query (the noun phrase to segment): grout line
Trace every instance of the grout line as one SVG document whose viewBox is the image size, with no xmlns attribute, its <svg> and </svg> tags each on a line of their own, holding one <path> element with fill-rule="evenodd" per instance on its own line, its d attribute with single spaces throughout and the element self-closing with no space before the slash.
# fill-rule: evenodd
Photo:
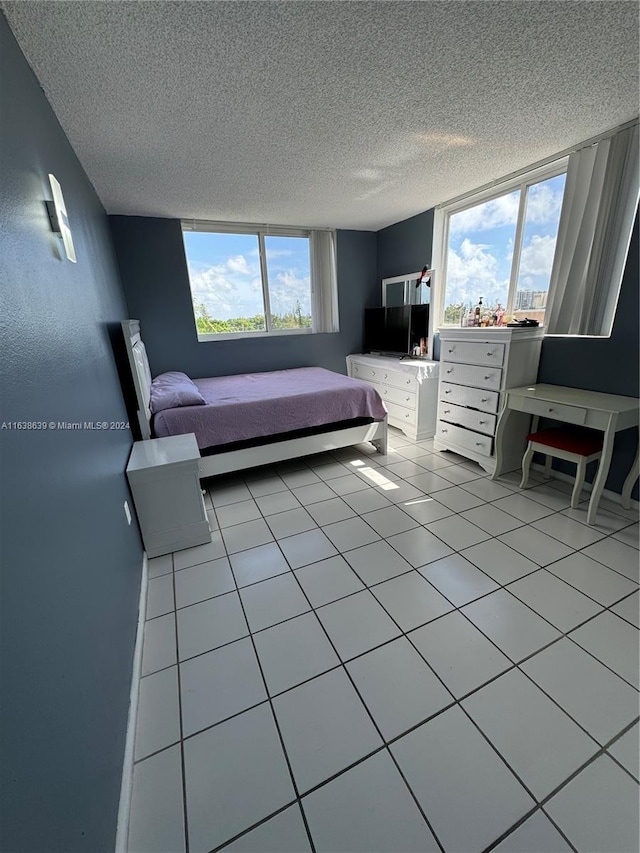
<svg viewBox="0 0 640 853">
<path fill-rule="evenodd" d="M 187 788 L 186 767 L 184 749 L 184 738 L 181 677 L 179 638 L 178 625 L 178 612 L 176 606 L 175 570 L 172 575 L 173 582 L 174 614 L 174 621 L 176 652 L 176 666 L 178 697 L 178 711 L 180 742 L 180 754 L 182 781 L 183 815 L 184 823 L 185 853 L 189 853 L 189 832 L 188 817 Z M 172 562 L 174 565 L 174 558 L 172 554 Z"/>
</svg>

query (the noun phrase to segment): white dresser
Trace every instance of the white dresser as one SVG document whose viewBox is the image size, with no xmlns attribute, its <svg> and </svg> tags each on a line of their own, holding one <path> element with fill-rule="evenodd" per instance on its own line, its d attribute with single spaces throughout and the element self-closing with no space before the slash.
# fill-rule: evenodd
<svg viewBox="0 0 640 853">
<path fill-rule="evenodd" d="M 476 462 L 492 475 L 496 467 L 494 440 L 498 416 L 504 404 L 504 390 L 536 382 L 541 346 L 544 332 L 542 327 L 524 328 L 483 328 L 440 329 L 441 349 L 438 416 L 434 446 L 436 450 L 451 450 Z M 503 471 L 519 468 L 525 447 L 530 418 L 525 416 L 513 418 L 509 425 L 509 434 L 504 437 L 505 456 Z"/>
<path fill-rule="evenodd" d="M 366 381 L 375 387 L 386 405 L 388 412 L 388 424 L 402 430 L 406 435 L 415 440 L 425 440 L 435 435 L 439 363 L 422 359 L 403 359 L 383 356 L 355 354 L 347 356 L 347 370 L 350 377 Z"/>
</svg>

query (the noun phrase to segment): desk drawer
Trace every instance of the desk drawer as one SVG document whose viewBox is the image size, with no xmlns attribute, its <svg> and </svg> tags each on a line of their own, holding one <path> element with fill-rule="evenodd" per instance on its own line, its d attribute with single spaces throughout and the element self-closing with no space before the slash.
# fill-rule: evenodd
<svg viewBox="0 0 640 853">
<path fill-rule="evenodd" d="M 483 435 L 443 421 L 439 420 L 437 424 L 436 433 L 436 438 L 442 441 L 484 456 L 491 456 L 493 441 L 492 437 Z"/>
<path fill-rule="evenodd" d="M 457 385 L 446 382 L 442 382 L 440 388 L 440 399 L 446 402 L 464 406 L 468 406 L 483 411 L 494 413 L 498 411 L 499 402 L 500 396 L 498 392 L 477 389 L 465 386 Z"/>
<path fill-rule="evenodd" d="M 505 345 L 500 343 L 478 343 L 456 342 L 448 342 L 442 345 L 442 359 L 452 362 L 470 364 L 501 366 L 504 360 Z"/>
<path fill-rule="evenodd" d="M 445 402 L 441 402 L 439 408 L 439 417 L 442 421 L 446 421 L 453 424 L 457 424 L 465 427 L 488 435 L 493 436 L 495 432 L 496 422 L 496 416 Z"/>
<path fill-rule="evenodd" d="M 475 366 L 445 362 L 441 373 L 443 380 L 457 384 L 498 391 L 501 387 L 502 371 L 500 368 Z"/>
<path fill-rule="evenodd" d="M 386 385 L 378 386 L 379 393 L 384 401 L 390 401 L 399 405 L 412 409 L 416 409 L 416 395 L 411 391 L 393 387 Z"/>
<path fill-rule="evenodd" d="M 582 425 L 586 422 L 587 412 L 586 408 L 537 399 L 515 396 L 510 398 L 509 407 L 535 415 L 578 425 Z"/>
<path fill-rule="evenodd" d="M 402 406 L 386 401 L 385 404 L 388 410 L 389 420 L 392 424 L 396 423 L 404 425 L 409 424 L 414 426 L 416 422 L 416 414 L 415 409 L 408 409 Z"/>
</svg>

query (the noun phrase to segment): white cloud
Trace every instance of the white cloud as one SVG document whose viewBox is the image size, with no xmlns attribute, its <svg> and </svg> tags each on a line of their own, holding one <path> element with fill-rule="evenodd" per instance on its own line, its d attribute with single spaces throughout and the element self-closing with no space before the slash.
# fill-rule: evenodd
<svg viewBox="0 0 640 853">
<path fill-rule="evenodd" d="M 563 189 L 552 189 L 545 181 L 530 188 L 527 200 L 526 218 L 525 222 L 555 224 L 559 219 L 561 210 L 563 195 Z"/>
<path fill-rule="evenodd" d="M 204 303 L 211 317 L 221 319 L 225 319 L 242 315 L 251 316 L 262 312 L 262 291 L 259 264 L 249 261 L 241 254 L 229 259 L 225 263 L 198 270 L 190 267 L 189 272 L 193 300 L 197 303 Z"/>
<path fill-rule="evenodd" d="M 300 306 L 303 314 L 311 314 L 310 297 L 310 276 L 299 276 L 296 270 L 285 270 L 277 274 L 275 282 L 270 279 L 270 300 L 272 312 L 281 315 L 295 310 L 296 302 L 300 301 Z"/>
<path fill-rule="evenodd" d="M 520 276 L 544 276 L 548 279 L 550 275 L 553 263 L 556 241 L 555 237 L 547 236 L 533 235 L 529 244 L 522 248 L 520 263 Z"/>
<path fill-rule="evenodd" d="M 503 226 L 516 224 L 519 204 L 519 192 L 516 191 L 485 202 L 452 215 L 450 219 L 450 234 L 486 230 Z"/>
<path fill-rule="evenodd" d="M 462 242 L 459 253 L 450 248 L 448 256 L 446 292 L 446 304 L 477 304 L 479 297 L 483 297 L 483 303 L 488 306 L 493 306 L 498 302 L 505 306 L 508 287 L 508 279 L 500 278 L 498 270 L 498 258 L 489 251 L 491 247 L 484 244 L 474 243 L 466 237 Z"/>
</svg>

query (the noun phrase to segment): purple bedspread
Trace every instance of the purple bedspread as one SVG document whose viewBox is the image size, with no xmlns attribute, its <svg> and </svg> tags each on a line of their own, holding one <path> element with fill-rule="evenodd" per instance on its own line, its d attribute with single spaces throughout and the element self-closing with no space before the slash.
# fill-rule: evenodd
<svg viewBox="0 0 640 853">
<path fill-rule="evenodd" d="M 237 441 L 251 439 L 363 417 L 381 420 L 386 416 L 386 410 L 377 392 L 371 385 L 322 368 L 301 368 L 278 371 L 193 380 L 208 405 L 192 406 L 163 410 L 156 415 L 154 421 L 155 435 L 159 437 L 193 432 L 201 449 Z"/>
</svg>

